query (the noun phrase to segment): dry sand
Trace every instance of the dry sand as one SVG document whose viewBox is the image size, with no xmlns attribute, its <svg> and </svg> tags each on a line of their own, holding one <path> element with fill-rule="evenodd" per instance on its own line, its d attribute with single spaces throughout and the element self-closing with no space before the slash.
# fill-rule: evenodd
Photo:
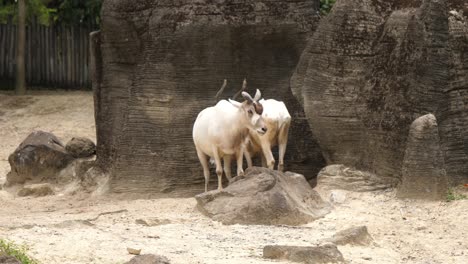
<svg viewBox="0 0 468 264">
<path fill-rule="evenodd" d="M 138 200 L 112 196 L 91 196 L 83 194 L 70 195 L 62 194 L 41 198 L 17 197 L 11 192 L 0 190 L 0 238 L 28 245 L 30 255 L 45 264 L 62 263 L 124 263 L 133 257 L 127 253 L 127 247 L 142 249 L 142 253 L 152 253 L 166 256 L 174 263 L 291 263 L 284 261 L 266 260 L 262 258 L 262 250 L 265 245 L 289 245 L 308 246 L 317 244 L 320 240 L 331 236 L 336 232 L 352 226 L 366 225 L 375 242 L 369 246 L 338 246 L 348 263 L 455 263 L 468 264 L 468 200 L 448 202 L 428 202 L 396 199 L 394 191 L 363 193 L 335 191 L 333 195 L 340 203 L 334 203 L 334 210 L 328 216 L 300 227 L 240 225 L 225 226 L 202 215 L 195 209 L 196 201 L 192 198 Z M 26 97 L 16 97 L 0 93 L 0 183 L 5 182 L 5 175 L 9 171 L 8 156 L 31 131 L 38 129 L 54 133 L 65 143 L 74 136 L 84 136 L 95 140 L 95 132 L 92 94 L 88 92 L 48 92 L 34 92 Z M 138 219 L 157 219 L 162 223 L 153 227 L 136 223 Z M 331 193 L 319 190 L 323 198 L 328 200 Z"/>
</svg>

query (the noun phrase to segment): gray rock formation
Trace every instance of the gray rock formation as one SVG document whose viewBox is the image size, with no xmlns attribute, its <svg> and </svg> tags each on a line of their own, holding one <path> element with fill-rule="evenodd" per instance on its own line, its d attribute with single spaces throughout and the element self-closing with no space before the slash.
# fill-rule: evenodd
<svg viewBox="0 0 468 264">
<path fill-rule="evenodd" d="M 41 131 L 34 131 L 27 137 L 9 157 L 9 162 L 11 167 L 11 171 L 7 175 L 5 184 L 8 186 L 14 184 L 21 184 L 27 182 L 34 183 L 46 181 L 49 182 L 55 182 L 60 171 L 73 161 L 73 157 L 67 153 L 61 141 L 55 136 L 53 134 Z"/>
<path fill-rule="evenodd" d="M 66 151 L 70 154 L 75 158 L 85 158 L 93 156 L 96 152 L 96 147 L 94 143 L 90 139 L 82 137 L 74 137 L 68 142 L 67 143 L 65 147 Z"/>
<path fill-rule="evenodd" d="M 403 166 L 402 181 L 398 188 L 398 196 L 402 198 L 444 199 L 448 190 L 444 159 L 440 144 L 439 131 L 436 118 L 432 114 L 428 114 L 416 119 L 411 126 L 409 134 L 407 146 L 403 162 Z"/>
<path fill-rule="evenodd" d="M 331 238 L 325 241 L 330 242 L 337 245 L 359 245 L 364 246 L 369 245 L 373 242 L 373 238 L 369 234 L 366 226 L 359 226 L 355 227 L 352 227 L 338 232 Z"/>
<path fill-rule="evenodd" d="M 200 211 L 214 220 L 219 221 L 225 224 L 277 224 L 298 225 L 307 223 L 323 216 L 329 212 L 329 205 L 322 200 L 318 193 L 311 188 L 302 175 L 289 172 L 283 173 L 265 168 L 254 167 L 246 170 L 246 175 L 234 178 L 232 183 L 221 191 L 210 191 L 196 196 L 197 204 Z"/>
<path fill-rule="evenodd" d="M 170 264 L 170 262 L 166 257 L 152 254 L 145 254 L 137 256 L 134 257 L 129 261 L 124 264 Z"/>
<path fill-rule="evenodd" d="M 314 140 L 301 107 L 289 89 L 289 80 L 306 43 L 306 39 L 316 27 L 318 19 L 317 14 L 319 0 L 279 1 L 249 0 L 232 2 L 188 1 L 107 0 L 103 2 L 101 32 L 92 35 L 92 76 L 96 102 L 97 138 L 97 161 L 100 167 L 111 175 L 110 188 L 112 192 L 146 192 L 188 196 L 202 191 L 204 179 L 191 137 L 192 125 L 198 113 L 206 107 L 214 104 L 214 98 L 224 79 L 229 81 L 222 98 L 231 97 L 240 88 L 244 77 L 248 82 L 248 91 L 261 90 L 265 98 L 284 100 L 293 118 L 286 157 L 286 169 L 302 173 L 312 178 L 325 164 L 318 146 Z"/>
<path fill-rule="evenodd" d="M 357 170 L 357 169 L 347 167 L 341 164 L 337 164 L 335 165 L 330 165 L 322 169 L 317 176 L 317 186 L 329 190 L 337 189 L 360 192 L 380 190 L 390 188 L 398 183 L 396 179 L 392 178 L 386 179 L 369 172 Z"/>
<path fill-rule="evenodd" d="M 468 101 L 468 61 L 464 55 L 468 48 L 466 15 L 462 11 L 454 13 L 448 10 L 463 10 L 466 1 L 452 0 L 392 1 L 368 0 L 341 0 L 336 3 L 331 13 L 320 24 L 304 50 L 291 83 L 292 92 L 302 104 L 312 130 L 328 163 L 341 164 L 374 173 L 390 184 L 396 183 L 390 178 L 401 179 L 403 163 L 411 123 L 419 116 L 434 112 L 439 124 L 440 143 L 444 152 L 445 168 L 452 184 L 460 183 L 468 179 L 468 112 L 466 108 Z"/>
<path fill-rule="evenodd" d="M 277 245 L 271 246 L 265 246 L 263 250 L 263 258 L 287 260 L 295 262 L 299 262 L 309 264 L 334 263 L 345 263 L 342 253 L 338 249 L 336 245 L 332 243 L 327 243 L 322 245 L 316 246 L 305 247 L 297 246 L 281 246 Z"/>
</svg>

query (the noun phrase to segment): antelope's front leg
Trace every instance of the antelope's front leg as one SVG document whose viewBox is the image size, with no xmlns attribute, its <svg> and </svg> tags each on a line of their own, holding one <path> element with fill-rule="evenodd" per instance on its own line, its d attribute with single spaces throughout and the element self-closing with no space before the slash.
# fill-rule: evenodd
<svg viewBox="0 0 468 264">
<path fill-rule="evenodd" d="M 263 155 L 264 155 L 266 162 L 266 166 L 270 169 L 274 169 L 275 161 L 275 160 L 271 151 L 271 147 L 270 142 L 266 139 L 262 139 L 261 146 Z M 263 159 L 262 162 L 263 164 Z"/>
<path fill-rule="evenodd" d="M 242 147 L 236 152 L 237 164 L 237 176 L 239 176 L 244 175 L 243 164 L 243 157 L 245 149 Z"/>
</svg>

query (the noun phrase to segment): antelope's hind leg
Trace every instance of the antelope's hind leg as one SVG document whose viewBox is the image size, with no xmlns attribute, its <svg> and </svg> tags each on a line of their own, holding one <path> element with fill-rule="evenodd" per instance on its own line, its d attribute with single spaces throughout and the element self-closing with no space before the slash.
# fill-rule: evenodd
<svg viewBox="0 0 468 264">
<path fill-rule="evenodd" d="M 207 192 L 209 183 L 210 174 L 208 162 L 208 156 L 206 155 L 200 150 L 196 147 L 197 155 L 203 168 L 203 170 L 205 181 L 205 192 Z"/>
</svg>

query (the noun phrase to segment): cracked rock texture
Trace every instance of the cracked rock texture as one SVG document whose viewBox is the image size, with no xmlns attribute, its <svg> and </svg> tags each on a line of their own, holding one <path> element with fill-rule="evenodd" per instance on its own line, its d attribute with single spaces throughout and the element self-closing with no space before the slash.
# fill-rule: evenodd
<svg viewBox="0 0 468 264">
<path fill-rule="evenodd" d="M 232 97 L 241 86 L 243 78 L 247 79 L 249 93 L 260 88 L 264 97 L 285 101 L 292 118 L 285 169 L 301 173 L 312 179 L 324 165 L 325 161 L 308 125 L 302 109 L 289 88 L 290 79 L 309 36 L 318 24 L 318 0 L 278 1 L 214 1 L 210 0 L 190 1 L 108 0 L 103 3 L 101 33 L 92 33 L 92 75 L 95 98 L 97 127 L 97 162 L 101 168 L 111 174 L 110 190 L 114 192 L 134 192 L 157 193 L 174 196 L 189 196 L 202 191 L 204 179 L 191 137 L 192 126 L 198 113 L 204 108 L 215 104 L 214 98 L 224 79 L 229 81 L 222 98 Z"/>
<path fill-rule="evenodd" d="M 468 35 L 467 2 L 458 0 L 385 1 L 377 0 L 341 0 L 336 3 L 330 15 L 323 19 L 304 50 L 292 80 L 291 89 L 303 106 L 313 133 L 319 144 L 325 158 L 329 164 L 341 164 L 376 174 L 393 186 L 402 178 L 405 154 L 408 144 L 408 135 L 412 122 L 421 116 L 432 113 L 437 119 L 442 156 L 445 161 L 444 167 L 451 185 L 467 182 L 468 177 Z M 418 159 L 417 154 L 410 159 Z"/>
</svg>

